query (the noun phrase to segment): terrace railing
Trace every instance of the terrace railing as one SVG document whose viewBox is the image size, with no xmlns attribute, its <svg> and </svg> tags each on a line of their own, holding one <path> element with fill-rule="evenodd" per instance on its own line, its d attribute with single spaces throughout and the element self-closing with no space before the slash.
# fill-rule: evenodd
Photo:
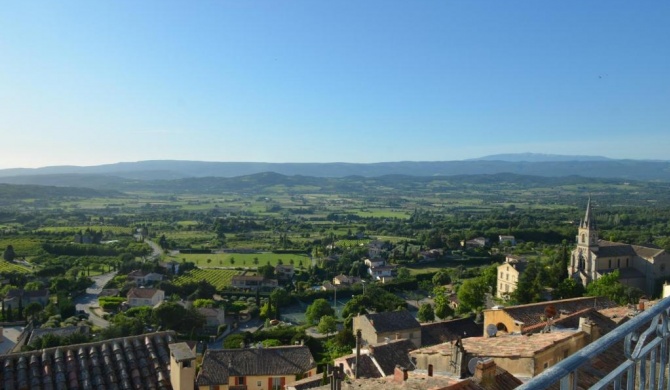
<svg viewBox="0 0 670 390">
<path fill-rule="evenodd" d="M 590 389 L 670 389 L 669 367 L 670 317 L 670 298 L 665 298 L 653 306 L 562 361 L 551 367 L 517 389 L 524 390 L 536 390 L 560 387 L 561 390 L 575 390 L 583 387 L 579 380 L 580 368 L 586 367 L 590 360 L 604 353 L 612 353 L 611 349 L 615 344 L 623 342 L 622 350 L 614 353 L 621 353 L 626 360 L 590 387 Z"/>
</svg>

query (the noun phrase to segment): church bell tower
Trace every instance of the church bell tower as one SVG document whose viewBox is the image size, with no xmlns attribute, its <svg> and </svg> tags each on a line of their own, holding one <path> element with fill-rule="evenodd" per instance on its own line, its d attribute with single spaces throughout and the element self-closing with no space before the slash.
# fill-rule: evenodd
<svg viewBox="0 0 670 390">
<path fill-rule="evenodd" d="M 581 222 L 578 230 L 577 241 L 577 245 L 578 249 L 585 249 L 594 252 L 598 252 L 598 238 L 596 222 L 593 216 L 591 206 L 590 196 L 587 203 L 586 213 L 584 218 Z"/>
</svg>

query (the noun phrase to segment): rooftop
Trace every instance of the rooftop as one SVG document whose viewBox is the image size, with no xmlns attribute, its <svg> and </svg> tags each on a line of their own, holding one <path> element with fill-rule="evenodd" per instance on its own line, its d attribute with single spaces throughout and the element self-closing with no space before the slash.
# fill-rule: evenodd
<svg viewBox="0 0 670 390">
<path fill-rule="evenodd" d="M 132 288 L 128 293 L 127 297 L 129 298 L 133 298 L 150 299 L 158 292 L 162 290 L 151 288 Z"/>
<path fill-rule="evenodd" d="M 582 331 L 560 331 L 562 332 L 543 333 L 524 335 L 504 335 L 489 338 L 479 337 L 468 338 L 461 340 L 463 347 L 468 354 L 472 354 L 477 356 L 496 357 L 532 357 L 538 352 L 548 349 L 554 345 L 570 339 Z"/>
<path fill-rule="evenodd" d="M 560 315 L 566 315 L 589 308 L 593 308 L 599 310 L 609 308 L 618 307 L 619 305 L 612 301 L 603 297 L 581 297 L 576 298 L 535 303 L 508 307 L 500 309 L 493 309 L 485 310 L 485 313 L 494 310 L 504 310 L 513 320 L 523 323 L 522 330 L 544 322 L 545 308 L 552 305 Z"/>
<path fill-rule="evenodd" d="M 32 389 L 130 389 L 141 390 L 145 389 L 164 390 L 172 389 L 169 377 L 170 356 L 167 347 L 173 340 L 173 332 L 158 332 L 150 334 L 106 340 L 101 342 L 80 344 L 0 356 L 0 365 L 4 390 Z"/>
<path fill-rule="evenodd" d="M 412 315 L 409 311 L 405 310 L 389 312 L 383 312 L 364 315 L 370 322 L 375 330 L 379 333 L 393 332 L 402 330 L 420 328 L 420 324 Z"/>
<path fill-rule="evenodd" d="M 421 324 L 421 338 L 423 346 L 439 344 L 459 338 L 474 337 L 479 337 L 483 335 L 483 326 L 474 322 L 473 318 L 463 318 L 454 320 L 437 322 L 425 324 Z"/>
<path fill-rule="evenodd" d="M 229 376 L 248 376 L 252 375 L 271 376 L 302 374 L 316 367 L 316 364 L 307 346 L 284 346 L 280 347 L 232 349 L 224 349 L 218 350 L 208 349 L 203 357 L 202 366 L 196 380 L 197 386 L 204 386 L 222 384 L 228 384 Z"/>
</svg>

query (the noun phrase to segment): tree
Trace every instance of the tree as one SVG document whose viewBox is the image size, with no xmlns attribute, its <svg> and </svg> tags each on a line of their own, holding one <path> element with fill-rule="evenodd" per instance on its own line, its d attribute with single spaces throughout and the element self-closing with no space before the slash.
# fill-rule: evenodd
<svg viewBox="0 0 670 390">
<path fill-rule="evenodd" d="M 549 286 L 549 276 L 544 268 L 534 260 L 529 260 L 525 271 L 520 274 L 516 290 L 512 294 L 513 299 L 520 304 L 524 304 L 541 301 L 545 287 Z"/>
<path fill-rule="evenodd" d="M 426 303 L 423 303 L 419 309 L 417 317 L 420 322 L 431 322 L 435 320 L 435 314 L 433 308 L 430 304 Z"/>
<path fill-rule="evenodd" d="M 400 280 L 406 280 L 410 278 L 410 274 L 409 270 L 405 267 L 400 267 L 397 272 L 397 279 Z"/>
<path fill-rule="evenodd" d="M 237 349 L 244 348 L 244 346 L 247 342 L 249 337 L 247 332 L 243 333 L 238 333 L 232 334 L 226 337 L 223 342 L 223 349 Z"/>
<path fill-rule="evenodd" d="M 215 305 L 215 301 L 212 299 L 196 299 L 193 304 L 194 307 L 199 308 L 213 308 Z"/>
<path fill-rule="evenodd" d="M 168 249 L 169 245 L 165 235 L 163 233 L 159 239 L 159 246 L 163 249 Z"/>
<path fill-rule="evenodd" d="M 497 285 L 497 264 L 493 264 L 484 268 L 482 272 L 480 277 L 486 289 L 486 292 L 490 292 L 494 296 L 496 295 Z"/>
<path fill-rule="evenodd" d="M 283 288 L 276 288 L 271 292 L 270 297 L 277 307 L 282 307 L 290 304 L 291 300 L 291 297 L 289 293 Z"/>
<path fill-rule="evenodd" d="M 39 282 L 29 282 L 24 286 L 24 290 L 27 291 L 38 291 L 42 288 L 42 284 Z"/>
<path fill-rule="evenodd" d="M 326 299 L 319 298 L 315 300 L 312 304 L 307 307 L 306 313 L 306 318 L 309 324 L 317 324 L 321 317 L 328 316 L 326 315 L 334 316 L 335 312 Z"/>
<path fill-rule="evenodd" d="M 487 288 L 482 278 L 466 279 L 459 289 L 457 294 L 460 304 L 458 309 L 460 313 L 464 313 L 480 309 L 484 304 L 485 295 Z"/>
<path fill-rule="evenodd" d="M 441 286 L 446 285 L 451 283 L 451 278 L 449 274 L 445 269 L 441 269 L 433 276 L 432 281 L 433 285 L 437 286 Z"/>
<path fill-rule="evenodd" d="M 258 267 L 258 273 L 262 276 L 267 279 L 271 279 L 274 278 L 275 274 L 275 270 L 273 266 L 269 264 L 266 265 Z"/>
<path fill-rule="evenodd" d="M 230 260 L 231 265 L 234 265 L 235 263 L 235 258 L 233 257 L 231 257 Z"/>
<path fill-rule="evenodd" d="M 203 317 L 193 309 L 187 309 L 177 303 L 167 302 L 162 304 L 153 310 L 152 315 L 153 320 L 155 323 L 162 324 L 165 328 L 174 330 L 183 333 L 187 333 L 202 327 L 205 322 Z"/>
<path fill-rule="evenodd" d="M 619 280 L 619 270 L 614 270 L 616 271 L 604 275 L 587 285 L 586 290 L 586 295 L 595 297 L 600 296 L 606 297 L 613 301 L 623 305 L 628 304 L 629 295 L 625 287 Z"/>
<path fill-rule="evenodd" d="M 320 318 L 317 328 L 320 334 L 327 334 L 335 332 L 337 329 L 337 322 L 335 316 L 327 315 Z"/>
<path fill-rule="evenodd" d="M 3 259 L 6 261 L 12 261 L 16 258 L 16 254 L 12 245 L 7 245 L 7 246 L 4 252 L 3 253 Z"/>
<path fill-rule="evenodd" d="M 573 298 L 582 296 L 584 294 L 585 290 L 581 283 L 572 278 L 567 278 L 562 280 L 559 284 L 557 288 L 557 292 L 558 298 L 563 299 Z"/>
</svg>

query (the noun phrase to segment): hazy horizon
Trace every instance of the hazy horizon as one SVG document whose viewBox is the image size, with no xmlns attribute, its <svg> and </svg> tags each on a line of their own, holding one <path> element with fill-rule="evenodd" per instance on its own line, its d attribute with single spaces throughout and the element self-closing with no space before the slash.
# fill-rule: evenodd
<svg viewBox="0 0 670 390">
<path fill-rule="evenodd" d="M 604 156 L 615 159 L 666 160 L 670 138 L 670 47 L 666 39 L 670 34 L 670 3 L 512 1 L 503 3 L 370 1 L 265 3 L 229 1 L 207 2 L 87 2 L 8 2 L 0 15 L 0 49 L 4 53 L 0 66 L 0 126 L 4 148 L 0 158 L 0 168 L 32 168 L 63 165 L 86 166 L 152 160 L 263 162 L 337 162 L 456 161 L 510 153 Z"/>
</svg>

